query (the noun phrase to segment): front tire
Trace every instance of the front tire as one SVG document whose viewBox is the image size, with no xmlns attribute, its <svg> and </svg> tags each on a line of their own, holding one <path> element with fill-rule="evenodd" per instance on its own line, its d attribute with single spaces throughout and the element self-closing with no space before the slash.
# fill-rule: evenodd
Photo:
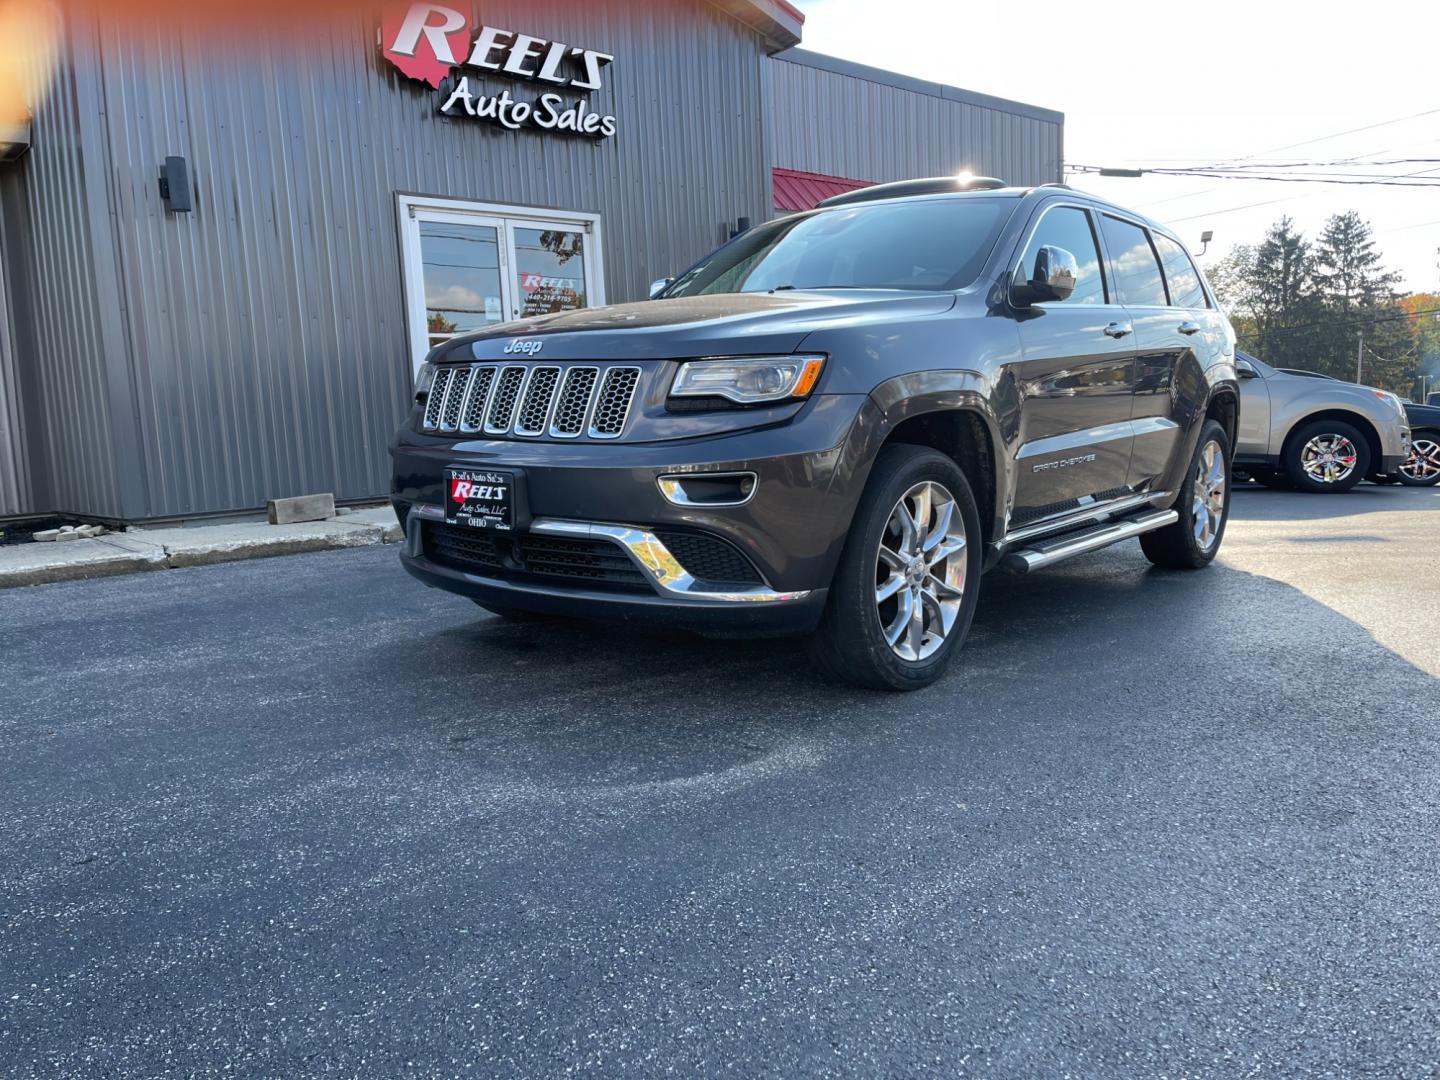
<svg viewBox="0 0 1440 1080">
<path fill-rule="evenodd" d="M 1318 420 L 1305 425 L 1290 436 L 1284 455 L 1284 468 L 1298 490 L 1314 493 L 1343 493 L 1353 489 L 1370 470 L 1370 449 L 1366 438 L 1352 425 L 1336 420 Z"/>
<path fill-rule="evenodd" d="M 899 444 L 885 447 L 878 456 L 853 520 L 820 624 L 810 641 L 812 657 L 832 677 L 864 688 L 906 691 L 920 689 L 939 679 L 968 633 L 978 597 L 983 542 L 978 511 L 968 481 L 953 459 L 928 448 Z"/>
<path fill-rule="evenodd" d="M 1440 432 L 1422 431 L 1414 434 L 1412 440 L 1412 451 L 1410 457 L 1399 467 L 1396 478 L 1405 486 L 1430 487 L 1440 483 Z"/>
<path fill-rule="evenodd" d="M 1230 447 L 1224 429 L 1211 419 L 1204 424 L 1184 482 L 1172 508 L 1180 515 L 1175 523 L 1139 536 L 1142 551 L 1152 564 L 1169 569 L 1198 569 L 1208 565 L 1218 553 L 1228 519 L 1231 495 L 1230 476 Z"/>
</svg>

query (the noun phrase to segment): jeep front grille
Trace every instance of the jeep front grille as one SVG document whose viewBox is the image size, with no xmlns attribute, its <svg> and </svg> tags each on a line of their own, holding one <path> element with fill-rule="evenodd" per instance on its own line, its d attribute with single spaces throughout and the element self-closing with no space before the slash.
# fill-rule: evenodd
<svg viewBox="0 0 1440 1080">
<path fill-rule="evenodd" d="M 420 422 L 424 431 L 476 433 L 497 437 L 617 439 L 623 434 L 640 384 L 640 368 L 626 365 L 478 364 L 459 366 L 439 367 Z"/>
</svg>

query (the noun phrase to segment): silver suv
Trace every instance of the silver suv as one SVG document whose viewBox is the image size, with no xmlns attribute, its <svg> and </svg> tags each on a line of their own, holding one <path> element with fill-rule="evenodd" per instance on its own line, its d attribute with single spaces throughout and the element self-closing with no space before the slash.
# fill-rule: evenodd
<svg viewBox="0 0 1440 1080">
<path fill-rule="evenodd" d="M 1410 454 L 1410 433 L 1403 405 L 1396 395 L 1375 388 L 1278 370 L 1249 355 L 1237 352 L 1236 367 L 1241 389 L 1241 405 L 1234 467 L 1269 486 L 1287 482 L 1306 492 L 1348 492 L 1367 475 L 1394 473 Z"/>
</svg>

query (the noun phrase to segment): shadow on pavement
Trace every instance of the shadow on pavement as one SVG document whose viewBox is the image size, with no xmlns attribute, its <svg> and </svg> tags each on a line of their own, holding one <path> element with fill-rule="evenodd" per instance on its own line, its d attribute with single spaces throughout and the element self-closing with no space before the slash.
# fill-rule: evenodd
<svg viewBox="0 0 1440 1080">
<path fill-rule="evenodd" d="M 407 579 L 387 551 L 341 552 L 14 591 L 0 638 L 0 850 L 1 941 L 0 1076 L 199 1073 L 240 1062 L 256 1073 L 552 1075 L 592 1067 L 613 1075 L 801 1075 L 825 1071 L 989 1076 L 1422 1073 L 1440 1031 L 1440 881 L 1434 873 L 1440 686 L 1348 620 L 1286 585 L 1221 566 L 1190 574 L 1150 571 L 1133 542 L 1023 579 L 989 575 L 970 644 L 948 679 L 920 695 L 861 694 L 819 682 L 793 644 L 711 642 L 635 628 L 505 624 Z"/>
<path fill-rule="evenodd" d="M 1374 513 L 1434 512 L 1440 507 L 1440 488 L 1409 488 L 1398 485 L 1375 485 L 1363 483 L 1347 492 L 1340 494 L 1315 494 L 1304 492 L 1268 489 L 1254 484 L 1236 484 L 1233 490 L 1232 513 L 1236 519 L 1274 521 L 1331 519 Z"/>
</svg>

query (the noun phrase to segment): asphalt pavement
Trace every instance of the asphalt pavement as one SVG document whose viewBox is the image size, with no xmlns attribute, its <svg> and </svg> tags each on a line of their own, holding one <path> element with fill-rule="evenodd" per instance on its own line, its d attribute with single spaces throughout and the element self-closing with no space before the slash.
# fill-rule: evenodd
<svg viewBox="0 0 1440 1080">
<path fill-rule="evenodd" d="M 1440 491 L 1363 487 L 1341 498 L 1241 489 L 1220 563 L 1199 574 L 1153 571 L 1133 541 L 1026 578 L 988 575 L 970 644 L 946 681 L 915 696 L 863 693 L 823 684 L 789 644 L 713 642 L 638 628 L 507 624 L 406 577 L 392 548 L 367 548 L 8 590 L 0 606 L 0 1076 L 549 1076 L 1422 1077 L 1440 1072 L 1440 637 Z"/>
</svg>

